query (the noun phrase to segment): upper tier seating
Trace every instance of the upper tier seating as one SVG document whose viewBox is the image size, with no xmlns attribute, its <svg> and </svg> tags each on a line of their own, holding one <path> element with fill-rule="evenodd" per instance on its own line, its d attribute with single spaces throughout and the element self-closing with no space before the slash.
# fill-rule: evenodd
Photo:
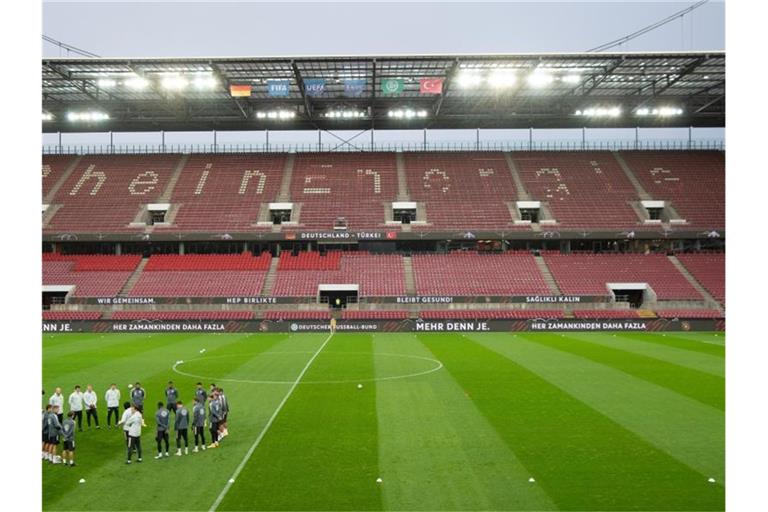
<svg viewBox="0 0 768 512">
<path fill-rule="evenodd" d="M 658 317 L 667 319 L 678 318 L 705 319 L 715 319 L 724 318 L 723 314 L 716 310 L 696 309 L 692 310 L 680 309 L 669 309 L 665 310 L 657 310 L 656 313 Z"/>
<path fill-rule="evenodd" d="M 423 319 L 463 319 L 467 320 L 480 319 L 500 320 L 505 319 L 527 319 L 550 318 L 563 318 L 564 312 L 560 310 L 481 310 L 469 310 L 423 311 L 419 313 L 419 317 Z"/>
<path fill-rule="evenodd" d="M 195 296 L 210 297 L 245 297 L 258 296 L 261 292 L 266 272 L 238 270 L 232 271 L 158 271 L 144 271 L 129 294 L 130 296 L 145 297 L 191 297 Z"/>
<path fill-rule="evenodd" d="M 154 255 L 150 257 L 144 269 L 146 271 L 204 271 L 247 270 L 268 270 L 271 262 L 271 255 L 266 252 L 255 258 L 250 252 L 240 254 L 225 255 L 215 254 L 159 255 Z"/>
<path fill-rule="evenodd" d="M 319 284 L 359 284 L 359 296 L 392 296 L 405 295 L 405 277 L 402 257 L 398 255 L 375 255 L 362 252 L 346 252 L 341 254 L 338 270 L 278 270 L 273 292 L 274 296 L 317 296 Z M 336 257 L 331 251 L 325 258 L 329 258 L 329 268 L 333 268 L 332 263 Z M 318 266 L 324 257 L 318 256 Z M 285 260 L 290 262 L 292 257 L 285 256 Z M 283 265 L 283 255 L 279 264 Z M 313 257 L 306 256 L 307 261 Z"/>
<path fill-rule="evenodd" d="M 600 227 L 618 229 L 633 229 L 640 222 L 629 202 L 639 200 L 636 191 L 612 154 L 607 152 L 517 152 L 512 155 L 520 176 L 532 200 L 546 201 L 554 218 L 561 227 L 575 228 Z"/>
<path fill-rule="evenodd" d="M 132 310 L 130 311 L 115 311 L 112 315 L 112 320 L 248 320 L 253 318 L 253 313 L 250 311 L 138 311 Z"/>
<path fill-rule="evenodd" d="M 723 152 L 715 151 L 628 151 L 621 154 L 647 192 L 656 200 L 671 201 L 674 209 L 690 226 L 705 229 L 725 229 L 725 157 Z"/>
<path fill-rule="evenodd" d="M 550 292 L 540 272 L 532 255 L 527 253 L 479 254 L 470 252 L 445 255 L 433 254 L 414 255 L 412 259 L 416 288 L 418 295 L 450 295 L 461 296 L 484 295 L 549 295 Z"/>
<path fill-rule="evenodd" d="M 51 190 L 69 165 L 71 164 L 75 157 L 71 155 L 44 155 L 42 161 L 42 196 L 45 197 Z"/>
<path fill-rule="evenodd" d="M 56 256 L 48 255 L 43 257 L 43 285 L 74 285 L 75 289 L 72 295 L 79 297 L 110 297 L 117 296 L 130 277 L 138 262 L 135 258 L 130 258 L 115 256 L 89 256 L 85 270 L 76 270 L 80 256 Z M 112 263 L 118 268 L 125 269 L 116 271 L 106 270 L 96 270 L 95 267 L 109 268 Z M 136 261 L 131 268 L 126 270 L 126 262 Z M 94 258 L 103 258 L 105 263 L 94 263 Z"/>
<path fill-rule="evenodd" d="M 46 321 L 69 321 L 92 320 L 97 320 L 101 318 L 103 312 L 97 311 L 42 311 L 42 319 Z"/>
<path fill-rule="evenodd" d="M 299 222 L 305 228 L 331 230 L 337 217 L 346 218 L 348 229 L 353 230 L 376 228 L 385 226 L 385 209 L 396 198 L 397 188 L 396 162 L 394 153 L 304 153 L 296 155 L 290 191 L 293 203 L 301 203 Z"/>
<path fill-rule="evenodd" d="M 172 194 L 171 203 L 179 206 L 171 226 L 160 229 L 234 232 L 255 230 L 262 203 L 273 202 L 276 198 L 281 184 L 286 155 L 282 154 L 221 154 L 217 155 L 194 155 L 190 156 Z"/>
<path fill-rule="evenodd" d="M 57 253 L 43 253 L 43 261 L 46 262 L 58 261 L 73 262 L 72 271 L 135 271 L 141 260 L 141 255 L 68 255 Z"/>
<path fill-rule="evenodd" d="M 678 259 L 693 276 L 714 298 L 722 304 L 725 304 L 725 253 L 692 253 L 690 254 L 681 254 L 677 255 Z"/>
<path fill-rule="evenodd" d="M 301 251 L 295 257 L 289 252 L 282 252 L 279 259 L 278 270 L 339 270 L 341 263 L 342 251 L 333 251 L 322 255 L 318 252 L 311 252 Z"/>
<path fill-rule="evenodd" d="M 666 256 L 657 254 L 611 254 L 547 254 L 543 257 L 562 293 L 568 295 L 611 295 L 606 283 L 648 283 L 656 293 L 659 300 L 702 300 L 703 298 L 669 260 Z"/>
<path fill-rule="evenodd" d="M 529 229 L 515 227 L 507 203 L 517 201 L 517 196 L 512 177 L 503 153 L 405 153 L 404 158 L 408 185 L 411 201 L 425 202 L 428 227 L 434 229 Z"/>
<path fill-rule="evenodd" d="M 135 220 L 140 210 L 140 205 L 157 202 L 180 159 L 180 155 L 148 155 L 92 156 L 83 156 L 77 167 L 57 192 L 50 204 L 62 205 L 48 223 L 46 231 L 89 232 L 109 232 L 130 231 L 129 224 Z"/>
</svg>

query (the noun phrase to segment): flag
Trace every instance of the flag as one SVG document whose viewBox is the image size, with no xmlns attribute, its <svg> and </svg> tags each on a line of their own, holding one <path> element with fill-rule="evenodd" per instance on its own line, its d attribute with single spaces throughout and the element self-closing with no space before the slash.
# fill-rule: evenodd
<svg viewBox="0 0 768 512">
<path fill-rule="evenodd" d="M 404 88 L 404 79 L 393 79 L 382 79 L 381 84 L 381 90 L 383 94 L 388 95 L 398 95 L 402 93 Z"/>
<path fill-rule="evenodd" d="M 366 83 L 365 79 L 346 79 L 344 82 L 344 92 L 345 96 L 350 97 L 357 97 L 361 96 L 364 90 Z"/>
<path fill-rule="evenodd" d="M 420 94 L 442 94 L 443 78 L 421 78 L 420 81 Z"/>
<path fill-rule="evenodd" d="M 250 97 L 252 92 L 251 85 L 230 85 L 230 93 L 232 97 Z"/>
<path fill-rule="evenodd" d="M 325 79 L 304 79 L 304 87 L 306 95 L 312 97 L 321 96 L 324 92 L 326 83 Z"/>
<path fill-rule="evenodd" d="M 268 95 L 272 97 L 285 97 L 289 96 L 290 88 L 290 80 L 274 80 L 267 80 L 267 85 Z"/>
</svg>

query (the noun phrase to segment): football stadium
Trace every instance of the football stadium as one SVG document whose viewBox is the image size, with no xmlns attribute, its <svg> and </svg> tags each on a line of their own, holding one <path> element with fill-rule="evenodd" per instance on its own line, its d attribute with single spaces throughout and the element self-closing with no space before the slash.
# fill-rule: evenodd
<svg viewBox="0 0 768 512">
<path fill-rule="evenodd" d="M 60 57 L 42 59 L 42 195 L 43 509 L 54 510 L 724 510 L 725 502 L 725 146 L 708 131 L 725 128 L 725 52 L 642 52 L 161 58 Z M 648 134 L 675 127 L 682 136 L 660 139 Z M 150 134 L 146 143 L 125 143 L 135 133 Z M 551 130 L 568 130 L 568 138 L 546 137 Z M 87 143 L 70 142 L 86 132 L 94 137 Z M 183 142 L 189 132 L 204 142 Z M 606 139 L 606 129 L 624 135 Z"/>
</svg>

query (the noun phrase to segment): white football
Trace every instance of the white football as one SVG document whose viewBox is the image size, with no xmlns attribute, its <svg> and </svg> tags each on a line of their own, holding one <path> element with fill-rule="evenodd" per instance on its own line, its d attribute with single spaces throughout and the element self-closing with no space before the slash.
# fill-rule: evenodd
<svg viewBox="0 0 768 512">
<path fill-rule="evenodd" d="M 87 481 L 83 478 L 82 477 L 79 481 L 80 484 L 81 482 L 81 484 L 86 482 Z"/>
</svg>

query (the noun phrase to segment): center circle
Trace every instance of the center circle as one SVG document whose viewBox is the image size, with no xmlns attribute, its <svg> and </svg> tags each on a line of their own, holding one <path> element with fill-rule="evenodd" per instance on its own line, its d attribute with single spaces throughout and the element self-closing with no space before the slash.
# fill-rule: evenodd
<svg viewBox="0 0 768 512">
<path fill-rule="evenodd" d="M 279 351 L 248 354 L 234 354 L 205 356 L 176 362 L 171 369 L 178 374 L 198 379 L 219 382 L 226 382 L 260 384 L 294 384 L 296 380 L 287 380 L 279 375 L 270 376 L 269 373 L 280 372 L 280 366 L 285 365 L 286 361 L 301 355 L 311 355 L 315 353 L 311 351 Z M 323 355 L 340 356 L 343 362 L 341 373 L 334 367 L 333 375 L 340 373 L 339 378 L 316 380 L 305 377 L 298 383 L 303 385 L 316 384 L 335 384 L 377 382 L 410 378 L 429 374 L 439 370 L 444 366 L 439 360 L 427 357 L 403 354 L 359 352 L 327 352 Z M 220 362 L 236 358 L 241 361 L 249 356 L 259 356 L 247 361 L 236 369 L 232 377 L 221 378 L 202 370 L 197 371 L 194 366 L 203 362 L 211 363 L 208 367 L 212 366 L 222 372 L 230 372 L 231 368 Z M 361 376 L 356 379 L 343 373 L 353 373 L 357 367 L 364 368 L 369 366 L 356 364 L 356 359 L 369 365 L 371 356 L 376 361 L 378 368 L 384 375 L 374 378 Z M 247 378 L 249 370 L 265 376 L 262 378 Z M 237 374 L 238 370 L 245 374 L 241 379 Z M 296 377 L 300 370 L 295 369 Z M 403 360 L 409 361 L 403 366 Z M 304 365 L 308 358 L 304 358 Z M 314 361 L 313 366 L 318 364 Z"/>
</svg>

